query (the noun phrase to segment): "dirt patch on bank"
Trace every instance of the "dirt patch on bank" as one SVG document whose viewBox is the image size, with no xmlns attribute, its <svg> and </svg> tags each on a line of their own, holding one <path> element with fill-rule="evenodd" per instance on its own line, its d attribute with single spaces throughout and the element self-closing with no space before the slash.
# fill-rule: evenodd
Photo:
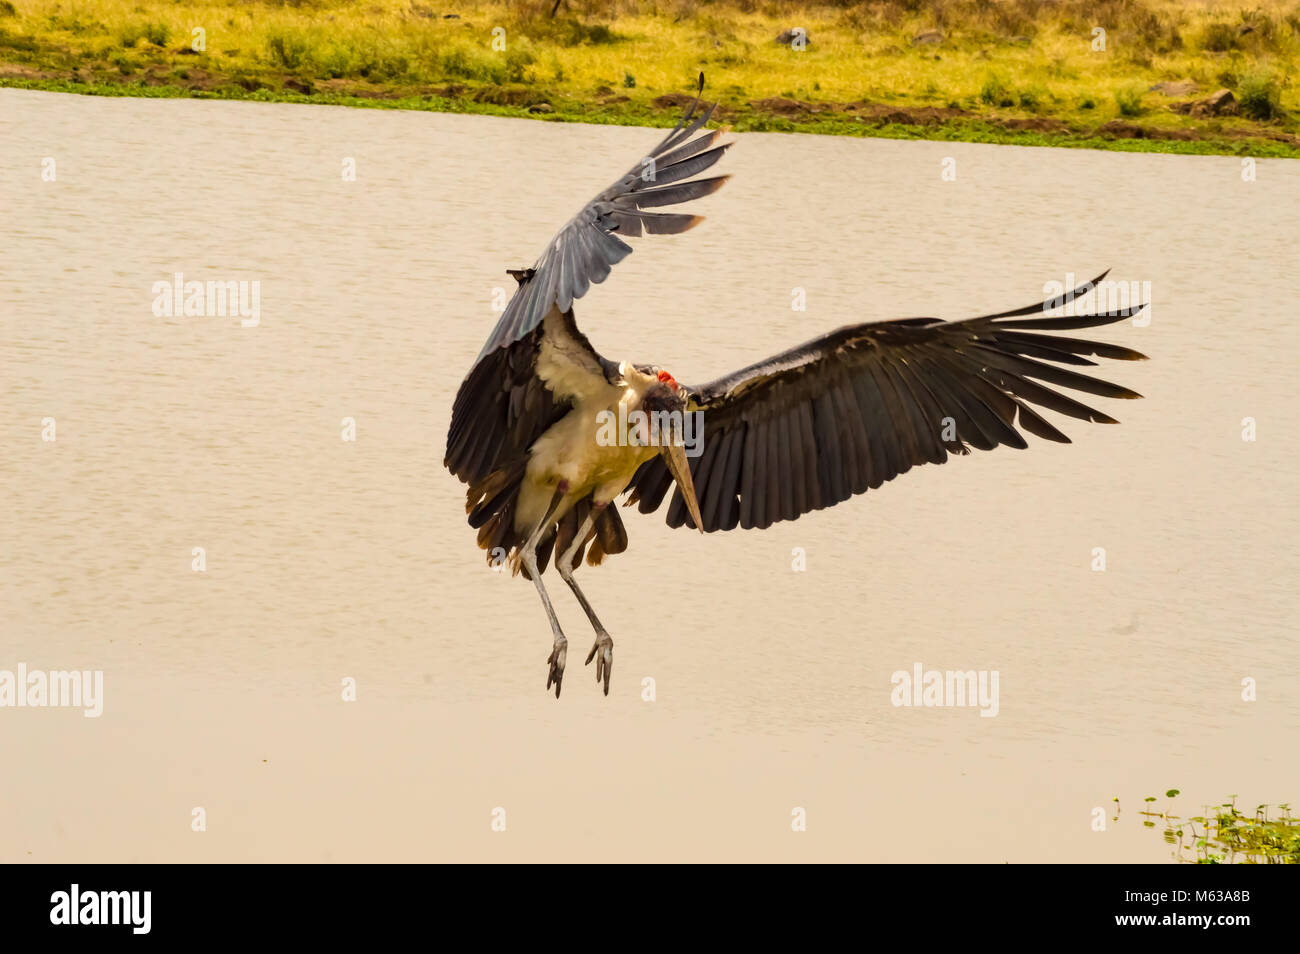
<svg viewBox="0 0 1300 954">
<path fill-rule="evenodd" d="M 1044 117 L 1035 117 L 1031 118 L 1008 118 L 995 120 L 996 124 L 1005 129 L 1023 131 L 1054 133 L 1065 133 L 1071 131 L 1071 127 L 1062 120 Z"/>
<path fill-rule="evenodd" d="M 654 108 L 663 109 L 667 108 L 676 109 L 683 109 L 695 100 L 695 96 L 677 92 L 662 95 L 654 99 L 651 104 Z"/>
<path fill-rule="evenodd" d="M 791 119 L 839 114 L 879 124 L 892 124 L 926 126 L 934 125 L 969 115 L 965 110 L 953 107 L 905 107 L 868 101 L 848 103 L 802 101 L 783 97 L 771 97 L 749 102 L 749 107 L 759 113 Z"/>
<path fill-rule="evenodd" d="M 865 120 L 885 124 L 928 126 L 936 125 L 970 115 L 963 109 L 952 107 L 903 107 L 866 101 L 856 103 L 846 104 L 843 110 Z"/>
<path fill-rule="evenodd" d="M 490 86 L 479 89 L 472 97 L 475 102 L 501 106 L 522 107 L 526 108 L 547 102 L 549 94 L 544 91 L 527 87 L 510 87 Z"/>
</svg>

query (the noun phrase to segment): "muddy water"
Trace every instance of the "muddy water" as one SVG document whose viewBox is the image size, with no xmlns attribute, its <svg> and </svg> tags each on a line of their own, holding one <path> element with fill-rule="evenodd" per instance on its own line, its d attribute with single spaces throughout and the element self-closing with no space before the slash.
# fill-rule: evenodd
<svg viewBox="0 0 1300 954">
<path fill-rule="evenodd" d="M 722 165 L 735 179 L 700 207 L 709 219 L 688 236 L 649 239 L 577 308 L 579 321 L 605 355 L 661 363 L 683 381 L 702 381 L 843 323 L 920 314 L 964 316 L 1030 303 L 1046 282 L 1105 268 L 1151 285 L 1152 323 L 1107 330 L 1155 360 L 1104 369 L 1147 400 L 1102 403 L 1121 426 L 1066 425 L 1075 443 L 994 452 L 919 470 L 850 503 L 766 530 L 699 537 L 629 512 L 630 552 L 584 573 L 586 590 L 617 639 L 613 692 L 603 699 L 582 662 L 590 633 L 563 586 L 553 594 L 575 648 L 561 701 L 543 692 L 550 634 L 532 587 L 489 571 L 463 521 L 463 490 L 440 466 L 451 397 L 493 323 L 492 290 L 512 284 L 503 269 L 531 262 L 555 227 L 648 148 L 655 132 L 474 117 L 273 105 L 103 99 L 0 90 L 0 206 L 4 209 L 0 548 L 0 670 L 103 670 L 103 715 L 53 708 L 0 708 L 0 858 L 7 860 L 785 859 L 1162 861 L 1170 850 L 1137 816 L 1142 798 L 1177 786 L 1188 809 L 1238 793 L 1248 805 L 1300 797 L 1300 690 L 1296 676 L 1295 223 L 1300 212 L 1300 164 L 1262 160 L 1248 183 L 1239 160 L 773 135 L 742 135 Z M 914 668 L 997 672 L 998 710 L 892 706 L 891 674 Z M 257 318 L 155 314 L 155 288 L 179 272 L 186 280 L 259 282 Z M 1108 807 L 1106 832 L 1091 830 L 1096 806 Z"/>
</svg>

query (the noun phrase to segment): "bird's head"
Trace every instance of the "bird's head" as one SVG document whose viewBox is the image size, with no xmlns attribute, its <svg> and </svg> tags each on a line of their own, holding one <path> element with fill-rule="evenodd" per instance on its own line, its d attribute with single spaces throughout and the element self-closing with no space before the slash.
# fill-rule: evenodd
<svg viewBox="0 0 1300 954">
<path fill-rule="evenodd" d="M 685 435 L 687 410 L 683 390 L 668 371 L 659 370 L 657 380 L 644 393 L 638 409 L 644 412 L 649 435 L 646 444 L 658 444 L 659 451 L 678 486 L 696 527 L 703 533 L 703 523 L 685 447 Z"/>
</svg>

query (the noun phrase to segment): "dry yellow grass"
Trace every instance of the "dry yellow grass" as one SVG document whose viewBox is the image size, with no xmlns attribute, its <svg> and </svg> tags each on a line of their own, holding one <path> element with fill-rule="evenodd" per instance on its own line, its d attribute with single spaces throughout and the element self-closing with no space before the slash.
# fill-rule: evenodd
<svg viewBox="0 0 1300 954">
<path fill-rule="evenodd" d="M 1121 147 L 1300 155 L 1296 116 L 1300 101 L 1294 74 L 1300 59 L 1300 0 L 1267 0 L 1247 6 L 1223 0 L 874 0 L 807 7 L 740 0 L 719 3 L 564 0 L 552 19 L 553 0 L 510 2 L 475 0 L 444 6 L 408 1 L 177 4 L 156 0 L 0 0 L 0 84 L 140 95 L 216 95 L 346 102 L 373 100 L 396 106 L 506 112 L 536 111 L 555 118 L 640 123 L 665 121 L 677 107 L 663 95 L 688 91 L 702 70 L 726 117 L 742 129 L 775 129 L 1097 145 L 1115 134 Z M 1242 100 L 1240 116 L 1187 116 L 1167 108 L 1178 99 L 1149 89 L 1161 81 L 1195 84 L 1184 100 L 1227 86 Z M 793 27 L 806 31 L 807 46 L 775 39 Z"/>
</svg>

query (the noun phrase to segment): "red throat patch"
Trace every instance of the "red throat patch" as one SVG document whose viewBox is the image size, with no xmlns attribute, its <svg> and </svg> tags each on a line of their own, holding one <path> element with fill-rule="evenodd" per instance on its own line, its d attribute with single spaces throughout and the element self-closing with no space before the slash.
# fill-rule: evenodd
<svg viewBox="0 0 1300 954">
<path fill-rule="evenodd" d="M 675 390 L 679 390 L 680 389 L 678 384 L 671 374 L 665 370 L 658 371 L 658 382 L 665 383 Z"/>
</svg>

